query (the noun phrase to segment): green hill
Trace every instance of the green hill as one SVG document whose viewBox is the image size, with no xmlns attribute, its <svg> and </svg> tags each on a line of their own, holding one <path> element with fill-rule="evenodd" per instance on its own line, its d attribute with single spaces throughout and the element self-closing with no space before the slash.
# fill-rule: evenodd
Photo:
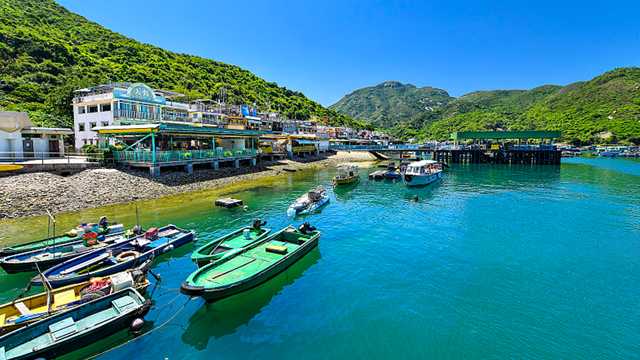
<svg viewBox="0 0 640 360">
<path fill-rule="evenodd" d="M 441 108 L 431 112 L 425 112 L 409 121 L 394 127 L 391 132 L 398 137 L 445 140 L 454 131 L 527 130 L 559 130 L 563 132 L 564 140 L 578 145 L 600 143 L 629 143 L 640 144 L 640 69 L 636 67 L 614 69 L 587 82 L 579 82 L 564 86 L 545 85 L 528 91 L 516 90 L 479 91 L 464 95 Z"/>
<path fill-rule="evenodd" d="M 445 105 L 455 99 L 444 90 L 431 87 L 418 88 L 411 84 L 405 84 L 395 81 L 389 81 L 370 87 L 361 88 L 345 96 L 336 103 L 328 107 L 342 114 L 348 115 L 361 122 L 374 125 L 381 128 L 391 128 L 409 120 L 427 111 L 432 111 Z"/>
<path fill-rule="evenodd" d="M 235 66 L 195 56 L 175 53 L 122 36 L 67 10 L 53 1 L 45 0 L 2 0 L 0 6 L 0 109 L 23 111 L 29 111 L 32 119 L 38 124 L 70 127 L 73 121 L 70 103 L 75 89 L 113 82 L 143 82 L 155 88 L 167 89 L 186 94 L 186 100 L 201 98 L 217 99 L 221 88 L 226 88 L 228 104 L 255 104 L 263 110 L 269 102 L 272 109 L 280 109 L 288 118 L 308 119 L 311 115 L 330 119 L 330 124 L 350 126 L 358 129 L 374 127 L 354 121 L 349 117 L 328 109 L 309 99 L 305 95 L 259 78 L 250 72 Z"/>
</svg>

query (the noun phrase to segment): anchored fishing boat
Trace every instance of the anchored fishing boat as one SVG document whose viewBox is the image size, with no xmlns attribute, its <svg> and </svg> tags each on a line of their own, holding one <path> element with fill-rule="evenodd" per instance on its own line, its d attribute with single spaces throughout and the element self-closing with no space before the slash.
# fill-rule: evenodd
<svg viewBox="0 0 640 360">
<path fill-rule="evenodd" d="M 360 176 L 358 171 L 358 166 L 353 164 L 341 164 L 337 166 L 336 174 L 333 178 L 334 186 L 347 185 L 356 182 L 360 180 Z"/>
<path fill-rule="evenodd" d="M 316 246 L 322 233 L 304 222 L 298 229 L 290 226 L 281 230 L 259 242 L 253 244 L 232 254 L 227 255 L 195 271 L 181 286 L 181 293 L 192 296 L 200 296 L 208 302 L 213 302 L 250 289 L 263 283 L 289 267 Z"/>
<path fill-rule="evenodd" d="M 83 235 L 93 233 L 97 236 L 110 233 L 116 229 L 121 229 L 123 225 L 110 224 L 107 222 L 107 218 L 103 216 L 97 224 L 83 224 L 65 234 L 56 236 L 54 231 L 54 236 L 39 240 L 29 242 L 0 249 L 0 257 L 4 257 L 17 254 L 36 250 L 83 240 Z"/>
<path fill-rule="evenodd" d="M 442 174 L 442 165 L 436 161 L 430 160 L 424 160 L 418 162 L 412 163 L 408 166 L 404 174 L 404 182 L 408 187 L 424 186 L 432 183 L 441 178 Z"/>
<path fill-rule="evenodd" d="M 41 358 L 52 359 L 89 345 L 118 331 L 129 326 L 133 329 L 138 329 L 145 323 L 142 319 L 149 311 L 151 304 L 150 300 L 145 300 L 134 288 L 126 288 L 92 301 L 87 302 L 67 311 L 59 313 L 0 337 L 0 359 L 7 360 L 21 360 Z"/>
<path fill-rule="evenodd" d="M 309 191 L 296 200 L 287 210 L 287 216 L 293 216 L 300 215 L 309 213 L 316 210 L 322 206 L 328 203 L 330 199 L 326 192 L 321 186 L 317 188 Z"/>
<path fill-rule="evenodd" d="M 10 274 L 30 271 L 45 270 L 63 262 L 95 250 L 125 241 L 128 241 L 131 235 L 127 235 L 124 231 L 119 231 L 108 235 L 93 236 L 84 238 L 80 240 L 18 254 L 10 256 L 0 259 L 0 265 L 6 272 Z M 136 227 L 128 234 L 140 234 L 140 227 Z M 122 224 L 118 230 L 122 229 Z M 110 227 L 112 232 L 114 227 Z"/>
<path fill-rule="evenodd" d="M 109 294 L 124 287 L 133 287 L 143 295 L 150 283 L 145 276 L 153 261 L 148 260 L 137 268 L 102 278 L 94 278 L 88 281 L 74 285 L 67 286 L 53 290 L 46 288 L 46 291 L 24 298 L 19 297 L 8 303 L 0 305 L 0 334 L 7 333 L 42 320 L 60 312 L 69 310 L 86 302 Z"/>
<path fill-rule="evenodd" d="M 241 228 L 210 242 L 205 245 L 197 248 L 191 256 L 191 261 L 195 262 L 200 268 L 212 261 L 220 258 L 231 251 L 245 247 L 255 242 L 262 240 L 269 234 L 271 230 L 260 228 L 267 223 L 256 219 L 252 226 Z"/>
<path fill-rule="evenodd" d="M 121 242 L 89 253 L 64 262 L 43 272 L 41 276 L 37 276 L 32 279 L 32 284 L 42 287 L 43 277 L 51 288 L 55 288 L 89 280 L 93 277 L 102 277 L 129 269 L 147 260 L 171 251 L 180 246 L 194 240 L 194 231 L 180 229 L 173 225 L 169 225 L 160 229 L 154 228 L 150 229 L 144 234 L 125 242 Z"/>
</svg>

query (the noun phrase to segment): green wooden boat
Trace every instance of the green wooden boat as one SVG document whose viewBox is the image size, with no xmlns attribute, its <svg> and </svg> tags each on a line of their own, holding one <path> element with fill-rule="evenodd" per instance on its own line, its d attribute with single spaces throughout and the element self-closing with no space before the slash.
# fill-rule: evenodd
<svg viewBox="0 0 640 360">
<path fill-rule="evenodd" d="M 0 337 L 0 360 L 22 360 L 39 358 L 52 359 L 89 345 L 118 331 L 128 326 L 134 327 L 133 320 L 146 316 L 152 303 L 144 299 L 134 288 L 127 288 L 122 290 L 92 301 L 87 302 L 71 310 L 59 313 L 48 318 Z"/>
<path fill-rule="evenodd" d="M 192 296 L 200 296 L 208 302 L 213 302 L 258 286 L 286 269 L 301 258 L 318 244 L 321 233 L 306 223 L 297 228 L 291 227 L 285 228 L 266 238 L 247 247 L 230 252 L 218 259 L 192 273 L 189 277 L 181 286 L 181 293 Z"/>
<path fill-rule="evenodd" d="M 204 266 L 213 261 L 219 259 L 231 251 L 245 247 L 263 239 L 271 232 L 271 230 L 260 228 L 267 223 L 262 223 L 257 219 L 253 226 L 241 228 L 214 240 L 196 249 L 191 257 L 191 261 L 195 262 L 200 267 Z"/>
<path fill-rule="evenodd" d="M 67 243 L 79 241 L 83 240 L 82 235 L 74 235 L 65 234 L 33 241 L 0 249 L 0 257 L 4 257 L 22 253 L 41 249 L 49 247 L 62 245 Z M 99 235 L 108 234 L 114 226 L 110 226 L 106 221 L 106 217 L 102 217 L 96 233 Z M 122 229 L 121 225 L 116 225 L 115 227 Z"/>
</svg>

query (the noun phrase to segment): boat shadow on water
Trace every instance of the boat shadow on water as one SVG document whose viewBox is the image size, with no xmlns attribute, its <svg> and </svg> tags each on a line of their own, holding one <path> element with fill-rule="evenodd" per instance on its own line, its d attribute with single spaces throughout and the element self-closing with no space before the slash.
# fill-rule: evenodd
<svg viewBox="0 0 640 360">
<path fill-rule="evenodd" d="M 405 186 L 406 190 L 404 198 L 408 200 L 412 200 L 416 194 L 420 200 L 430 200 L 434 197 L 433 192 L 442 182 L 442 178 L 427 185 L 422 186 L 408 187 Z"/>
<path fill-rule="evenodd" d="M 261 285 L 242 293 L 218 301 L 214 303 L 204 303 L 190 318 L 188 327 L 182 336 L 183 342 L 200 350 L 205 350 L 211 338 L 216 339 L 235 333 L 240 326 L 247 325 L 265 307 L 269 305 L 272 299 L 280 293 L 286 286 L 290 285 L 303 276 L 303 273 L 319 261 L 321 257 L 319 247 L 316 247 L 287 269 Z"/>
</svg>

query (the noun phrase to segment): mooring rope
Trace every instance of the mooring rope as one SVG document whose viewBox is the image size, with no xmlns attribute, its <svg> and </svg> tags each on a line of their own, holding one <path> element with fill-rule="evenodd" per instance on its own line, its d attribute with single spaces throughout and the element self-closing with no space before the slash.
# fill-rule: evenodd
<svg viewBox="0 0 640 360">
<path fill-rule="evenodd" d="M 87 360 L 91 360 L 103 355 L 111 351 L 123 346 L 155 331 L 161 328 L 167 324 L 177 316 L 186 306 L 191 299 L 191 297 L 189 297 L 183 306 L 170 318 L 167 321 L 155 328 L 154 328 L 147 332 L 126 342 L 114 347 L 92 356 L 87 358 Z"/>
</svg>

